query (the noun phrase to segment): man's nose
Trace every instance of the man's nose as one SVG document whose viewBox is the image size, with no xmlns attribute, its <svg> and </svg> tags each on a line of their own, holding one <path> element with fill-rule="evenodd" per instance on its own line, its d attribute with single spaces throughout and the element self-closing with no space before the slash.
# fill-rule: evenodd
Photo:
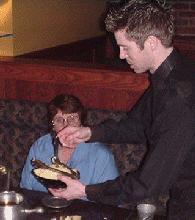
<svg viewBox="0 0 195 220">
<path fill-rule="evenodd" d="M 119 54 L 120 59 L 126 59 L 128 55 L 126 51 L 125 52 L 123 48 L 120 48 L 120 56 Z"/>
</svg>

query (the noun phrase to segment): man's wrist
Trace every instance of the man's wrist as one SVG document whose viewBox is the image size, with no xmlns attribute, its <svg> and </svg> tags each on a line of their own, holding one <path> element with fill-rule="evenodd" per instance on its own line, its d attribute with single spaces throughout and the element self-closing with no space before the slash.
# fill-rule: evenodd
<svg viewBox="0 0 195 220">
<path fill-rule="evenodd" d="M 84 197 L 87 197 L 86 190 L 86 185 L 83 186 Z"/>
<path fill-rule="evenodd" d="M 102 132 L 101 125 L 94 125 L 89 127 L 90 129 L 90 138 L 89 142 L 96 142 L 100 141 L 101 143 L 101 139 L 103 135 L 102 136 Z"/>
<path fill-rule="evenodd" d="M 86 185 L 85 188 L 85 192 L 86 196 L 89 200 L 93 201 L 97 199 L 98 196 L 99 198 L 97 190 L 99 185 L 100 184 L 94 184 L 92 185 Z"/>
<path fill-rule="evenodd" d="M 92 132 L 90 127 L 88 127 L 88 132 L 89 140 L 91 138 Z"/>
</svg>

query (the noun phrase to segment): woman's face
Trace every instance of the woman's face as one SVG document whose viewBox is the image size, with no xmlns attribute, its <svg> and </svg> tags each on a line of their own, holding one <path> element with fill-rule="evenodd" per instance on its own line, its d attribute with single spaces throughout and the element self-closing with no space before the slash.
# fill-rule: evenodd
<svg viewBox="0 0 195 220">
<path fill-rule="evenodd" d="M 53 124 L 54 131 L 57 133 L 63 129 L 64 128 L 68 126 L 81 126 L 81 122 L 80 120 L 79 113 L 75 113 L 65 114 L 60 110 L 59 109 L 57 113 L 54 117 L 52 122 Z"/>
</svg>

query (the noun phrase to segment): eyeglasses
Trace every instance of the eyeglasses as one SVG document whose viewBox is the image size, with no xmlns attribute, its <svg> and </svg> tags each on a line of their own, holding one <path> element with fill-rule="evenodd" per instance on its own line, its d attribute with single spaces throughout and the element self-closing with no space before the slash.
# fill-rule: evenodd
<svg viewBox="0 0 195 220">
<path fill-rule="evenodd" d="M 57 117 L 52 120 L 52 124 L 55 125 L 63 126 L 65 123 L 66 121 L 68 125 L 72 125 L 74 126 L 80 121 L 79 116 L 75 116 L 71 115 L 66 118 L 58 117 Z"/>
</svg>

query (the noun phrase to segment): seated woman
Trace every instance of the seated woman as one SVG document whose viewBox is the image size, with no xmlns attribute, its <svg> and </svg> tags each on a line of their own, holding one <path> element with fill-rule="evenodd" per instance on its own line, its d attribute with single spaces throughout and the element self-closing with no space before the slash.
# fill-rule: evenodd
<svg viewBox="0 0 195 220">
<path fill-rule="evenodd" d="M 48 109 L 48 113 L 51 130 L 51 132 L 39 138 L 32 146 L 30 150 L 27 158 L 26 163 L 23 169 L 22 174 L 20 185 L 21 188 L 25 188 L 33 190 L 48 192 L 47 187 L 42 184 L 33 174 L 32 171 L 34 168 L 31 164 L 31 160 L 34 158 L 40 160 L 44 162 L 48 165 L 52 165 L 51 158 L 57 155 L 61 162 L 74 169 L 78 170 L 80 173 L 80 181 L 87 185 L 99 183 L 104 182 L 107 180 L 115 179 L 118 175 L 118 172 L 116 168 L 113 155 L 110 150 L 106 148 L 103 144 L 99 143 L 84 143 L 78 144 L 77 148 L 70 148 L 63 146 L 58 142 L 54 141 L 53 134 L 57 133 L 65 127 L 70 126 L 82 126 L 81 123 L 83 119 L 84 113 L 84 108 L 82 104 L 78 98 L 72 95 L 62 94 L 55 97 L 49 104 Z"/>
</svg>

